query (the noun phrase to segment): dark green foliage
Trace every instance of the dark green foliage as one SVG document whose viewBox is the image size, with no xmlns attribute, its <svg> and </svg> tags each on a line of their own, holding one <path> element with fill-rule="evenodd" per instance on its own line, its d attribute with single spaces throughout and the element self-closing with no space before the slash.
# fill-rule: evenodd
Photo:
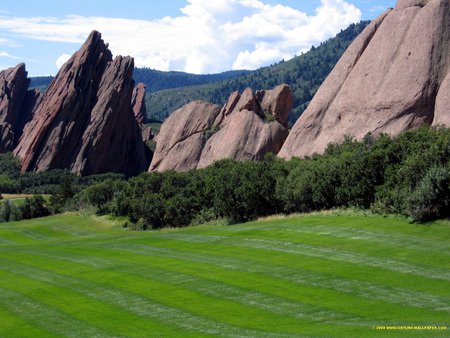
<svg viewBox="0 0 450 338">
<path fill-rule="evenodd" d="M 279 173 L 276 159 L 270 158 L 262 162 L 239 162 L 228 160 L 218 162 L 207 170 L 207 183 L 212 200 L 214 209 L 219 217 L 224 217 L 231 223 L 237 223 L 252 220 L 258 217 L 277 213 L 280 209 L 280 204 L 273 194 L 276 184 L 276 180 Z"/>
<path fill-rule="evenodd" d="M 293 159 L 287 162 L 269 154 L 262 162 L 238 162 L 230 160 L 222 160 L 205 169 L 186 172 L 145 173 L 126 182 L 121 180 L 105 182 L 92 186 L 75 197 L 92 204 L 101 211 L 129 217 L 135 229 L 152 229 L 202 223 L 224 218 L 230 223 L 246 222 L 264 216 L 280 213 L 308 212 L 343 207 L 371 208 L 382 213 L 400 213 L 411 217 L 418 222 L 449 216 L 450 192 L 450 129 L 423 127 L 417 130 L 407 132 L 394 139 L 384 135 L 374 138 L 368 134 L 360 143 L 348 138 L 343 143 L 329 146 L 323 155 L 304 159 Z"/>
<path fill-rule="evenodd" d="M 133 77 L 136 83 L 141 82 L 145 83 L 147 92 L 151 93 L 167 89 L 182 87 L 199 85 L 217 82 L 230 79 L 250 73 L 248 70 L 237 70 L 214 74 L 203 74 L 199 75 L 173 71 L 167 72 L 144 68 L 134 68 Z"/>
<path fill-rule="evenodd" d="M 19 209 L 21 209 L 22 219 L 31 219 L 40 217 L 44 217 L 50 215 L 50 212 L 45 205 L 45 199 L 41 195 L 37 195 L 30 198 L 26 198 L 24 204 L 21 205 Z"/>
<path fill-rule="evenodd" d="M 36 218 L 40 217 L 44 217 L 50 215 L 50 212 L 46 205 L 45 199 L 41 195 L 37 195 L 30 198 L 26 198 L 23 204 L 17 205 L 13 202 L 8 200 L 3 202 L 0 206 L 0 222 L 19 221 L 19 220 Z"/>
<path fill-rule="evenodd" d="M 109 179 L 99 183 L 91 186 L 87 188 L 80 193 L 76 195 L 75 204 L 79 206 L 91 205 L 97 208 L 98 212 L 101 214 L 111 211 L 111 204 L 116 193 L 119 193 L 125 190 L 128 185 L 128 183 L 122 180 L 115 180 Z"/>
<path fill-rule="evenodd" d="M 406 211 L 414 220 L 421 222 L 441 218 L 446 218 L 450 217 L 450 167 L 437 166 L 430 168 L 406 201 Z"/>
<path fill-rule="evenodd" d="M 330 145 L 323 155 L 302 159 L 293 159 L 287 162 L 270 154 L 261 162 L 222 160 L 205 169 L 186 172 L 145 173 L 127 180 L 120 176 L 107 174 L 83 178 L 76 177 L 65 170 L 45 173 L 33 173 L 15 176 L 15 171 L 5 170 L 5 176 L 19 186 L 25 182 L 27 189 L 54 186 L 54 194 L 51 198 L 52 212 L 59 212 L 69 200 L 75 209 L 94 208 L 100 214 L 110 213 L 115 215 L 128 217 L 134 229 L 158 229 L 164 227 L 178 227 L 221 219 L 225 219 L 230 223 L 249 221 L 264 216 L 280 213 L 306 212 L 343 207 L 371 208 L 379 213 L 397 213 L 406 215 L 419 222 L 449 217 L 450 201 L 450 129 L 425 126 L 416 130 L 406 132 L 395 138 L 384 135 L 375 138 L 369 135 L 359 142 L 349 138 L 340 144 Z M 47 211 L 43 198 L 37 197 L 25 201 L 22 207 L 7 201 L 0 202 L 0 220 L 16 220 L 44 215 Z M 5 164 L 2 168 L 15 168 Z M 7 157 L 5 162 L 11 162 L 11 158 Z"/>
<path fill-rule="evenodd" d="M 237 90 L 242 92 L 247 86 L 255 90 L 260 89 L 269 89 L 284 83 L 290 85 L 294 96 L 294 106 L 293 111 L 289 118 L 290 123 L 293 124 L 307 107 L 319 87 L 328 75 L 347 48 L 356 37 L 367 25 L 369 21 L 364 21 L 357 24 L 353 24 L 333 38 L 313 48 L 308 52 L 285 62 L 283 61 L 269 67 L 265 67 L 251 72 L 247 74 L 219 82 L 208 84 L 163 90 L 148 94 L 146 100 L 148 117 L 160 120 L 164 120 L 174 111 L 183 105 L 191 101 L 200 99 L 221 105 L 225 103 L 231 93 Z"/>
</svg>

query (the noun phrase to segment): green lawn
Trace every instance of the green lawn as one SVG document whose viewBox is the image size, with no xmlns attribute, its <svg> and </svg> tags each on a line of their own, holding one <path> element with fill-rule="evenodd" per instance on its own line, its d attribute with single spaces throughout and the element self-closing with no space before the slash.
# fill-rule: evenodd
<svg viewBox="0 0 450 338">
<path fill-rule="evenodd" d="M 413 225 L 400 218 L 331 213 L 270 219 L 234 226 L 220 224 L 151 232 L 132 232 L 107 219 L 88 216 L 64 215 L 23 222 L 0 224 L 0 337 L 195 337 L 212 336 L 255 337 L 380 337 L 388 336 L 411 337 L 450 337 L 450 330 L 375 330 L 376 326 L 450 326 L 450 222 L 438 222 L 427 225 Z"/>
</svg>

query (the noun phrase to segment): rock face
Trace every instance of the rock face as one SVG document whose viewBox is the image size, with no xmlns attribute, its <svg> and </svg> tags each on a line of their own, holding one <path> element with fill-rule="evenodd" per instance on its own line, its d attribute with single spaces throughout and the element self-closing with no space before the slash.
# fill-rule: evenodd
<svg viewBox="0 0 450 338">
<path fill-rule="evenodd" d="M 297 122 L 280 152 L 279 156 L 286 158 L 309 155 L 323 152 L 328 144 L 339 142 L 347 135 L 360 139 L 368 133 L 376 134 L 385 133 L 395 135 L 408 129 L 415 128 L 423 124 L 450 124 L 450 2 L 446 0 L 399 0 L 395 9 L 389 9 L 366 28 L 349 48 L 320 88 L 308 108 Z"/>
<path fill-rule="evenodd" d="M 40 96 L 39 91 L 31 90 L 30 92 L 28 89 L 30 81 L 27 77 L 24 63 L 17 66 L 0 72 L 0 153 L 5 152 L 12 151 L 17 144 L 22 134 L 25 125 L 31 118 L 33 110 Z"/>
<path fill-rule="evenodd" d="M 26 127 L 23 135 L 14 152 L 21 158 L 23 171 L 42 171 L 60 168 L 69 169 L 76 174 L 85 175 L 107 172 L 116 172 L 133 175 L 145 170 L 148 163 L 140 129 L 131 106 L 131 100 L 134 84 L 132 77 L 134 63 L 132 58 L 118 56 L 113 60 L 110 52 L 98 32 L 93 31 L 79 51 L 74 54 L 63 66 L 49 87 L 44 97 L 35 111 L 33 118 Z"/>
<path fill-rule="evenodd" d="M 153 159 L 149 171 L 165 171 L 169 170 L 186 171 L 192 169 L 206 167 L 218 160 L 227 158 L 239 160 L 260 160 L 269 152 L 277 153 L 288 135 L 287 124 L 288 114 L 292 108 L 292 92 L 288 86 L 282 85 L 270 91 L 261 91 L 254 94 L 249 87 L 241 94 L 234 92 L 222 109 L 216 105 L 202 101 L 191 102 L 170 115 L 164 123 L 155 139 L 157 145 Z M 265 119 L 271 121 L 266 123 Z"/>
<path fill-rule="evenodd" d="M 163 124 L 155 139 L 157 145 L 149 171 L 165 171 L 170 170 L 185 171 L 195 169 L 200 159 L 203 148 L 206 142 L 205 134 L 212 129 L 215 120 L 219 114 L 220 110 L 219 106 L 203 101 L 194 101 L 173 112 Z"/>
<path fill-rule="evenodd" d="M 131 104 L 133 108 L 133 111 L 137 121 L 141 124 L 145 124 L 147 122 L 146 117 L 146 108 L 145 99 L 146 87 L 144 83 L 138 83 L 136 87 L 134 88 L 132 96 L 132 100 Z"/>
</svg>

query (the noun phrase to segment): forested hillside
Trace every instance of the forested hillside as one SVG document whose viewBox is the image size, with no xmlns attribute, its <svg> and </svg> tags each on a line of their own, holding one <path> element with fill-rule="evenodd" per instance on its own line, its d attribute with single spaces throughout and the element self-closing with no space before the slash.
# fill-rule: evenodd
<svg viewBox="0 0 450 338">
<path fill-rule="evenodd" d="M 205 74 L 201 75 L 182 72 L 171 71 L 169 72 L 160 71 L 146 68 L 135 68 L 133 75 L 133 77 L 137 83 L 142 82 L 146 84 L 147 92 L 151 93 L 167 89 L 213 83 L 230 79 L 250 73 L 248 70 L 239 70 L 231 71 L 215 74 Z"/>
<path fill-rule="evenodd" d="M 145 83 L 147 92 L 151 93 L 167 89 L 182 87 L 199 85 L 213 83 L 231 79 L 239 76 L 243 76 L 250 73 L 252 71 L 244 70 L 239 70 L 231 71 L 215 74 L 193 74 L 173 71 L 167 72 L 144 68 L 134 68 L 133 77 L 136 83 L 142 82 Z M 39 89 L 44 92 L 54 78 L 53 76 L 42 76 L 38 77 L 32 77 L 30 87 Z"/>
<path fill-rule="evenodd" d="M 247 86 L 255 89 L 270 89 L 280 84 L 285 83 L 290 85 L 294 94 L 294 108 L 290 118 L 290 123 L 294 123 L 307 106 L 317 90 L 350 44 L 362 31 L 370 21 L 363 21 L 359 23 L 351 25 L 336 36 L 322 43 L 317 47 L 312 47 L 310 51 L 287 61 L 282 61 L 277 64 L 259 69 L 242 76 L 212 84 L 171 89 L 161 91 L 147 95 L 147 102 L 148 116 L 153 119 L 163 120 L 172 112 L 183 105 L 195 99 L 201 99 L 221 105 L 226 101 L 232 91 L 243 91 Z"/>
</svg>

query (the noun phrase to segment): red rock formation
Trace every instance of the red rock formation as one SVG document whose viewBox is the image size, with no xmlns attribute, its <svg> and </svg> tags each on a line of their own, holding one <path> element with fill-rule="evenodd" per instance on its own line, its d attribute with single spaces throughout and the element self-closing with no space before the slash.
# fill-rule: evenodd
<svg viewBox="0 0 450 338">
<path fill-rule="evenodd" d="M 193 101 L 172 113 L 164 123 L 155 139 L 157 145 L 149 171 L 165 171 L 170 170 L 185 171 L 196 168 L 206 141 L 205 135 L 212 127 L 220 111 L 220 107 L 216 105 L 203 101 Z"/>
<path fill-rule="evenodd" d="M 304 156 L 323 152 L 328 144 L 340 142 L 347 134 L 360 139 L 368 133 L 374 134 L 385 133 L 395 135 L 405 130 L 418 127 L 423 124 L 450 124 L 449 110 L 450 70 L 450 2 L 446 0 L 399 0 L 395 9 L 388 10 L 366 28 L 349 48 L 320 88 L 308 108 L 296 123 L 279 154 L 280 157 Z"/>
<path fill-rule="evenodd" d="M 132 96 L 132 100 L 131 104 L 133 108 L 134 114 L 139 124 L 145 124 L 146 122 L 146 108 L 145 99 L 146 87 L 144 83 L 138 83 L 138 84 L 134 89 Z"/>
<path fill-rule="evenodd" d="M 100 33 L 93 31 L 79 51 L 74 54 L 63 66 L 49 87 L 42 101 L 37 108 L 32 121 L 28 124 L 20 141 L 14 152 L 22 159 L 22 171 L 40 171 L 66 167 L 76 174 L 85 175 L 107 172 L 117 172 L 132 175 L 144 170 L 148 164 L 140 130 L 131 106 L 131 97 L 134 85 L 132 74 L 134 64 L 132 58 L 119 56 L 112 60 L 112 55 L 101 38 Z"/>
<path fill-rule="evenodd" d="M 203 168 L 208 166 L 221 159 L 228 158 L 241 161 L 250 160 L 262 160 L 266 154 L 271 152 L 277 155 L 289 133 L 288 129 L 276 121 L 267 123 L 259 116 L 255 112 L 244 109 L 235 112 L 229 116 L 221 126 L 219 131 L 213 135 L 207 142 L 202 152 L 197 168 Z"/>
<path fill-rule="evenodd" d="M 173 113 L 163 124 L 159 133 L 155 139 L 157 144 L 153 160 L 149 170 L 163 171 L 170 170 L 184 171 L 192 169 L 205 167 L 220 159 L 229 158 L 239 160 L 261 160 L 267 152 L 277 153 L 288 135 L 287 124 L 287 116 L 292 107 L 292 94 L 288 86 L 280 86 L 272 91 L 260 92 L 260 97 L 262 101 L 258 101 L 257 97 L 249 87 L 244 91 L 242 95 L 237 92 L 232 93 L 228 101 L 222 109 L 217 106 L 201 101 L 192 102 Z M 269 110 L 273 115 L 272 122 L 264 122 Z"/>
<path fill-rule="evenodd" d="M 15 67 L 7 69 L 0 72 L 0 152 L 7 152 L 13 150 L 22 134 L 24 126 L 30 120 L 33 109 L 40 95 L 39 91 L 27 91 L 30 81 L 27 77 L 27 73 L 24 64 L 20 64 Z"/>
</svg>

